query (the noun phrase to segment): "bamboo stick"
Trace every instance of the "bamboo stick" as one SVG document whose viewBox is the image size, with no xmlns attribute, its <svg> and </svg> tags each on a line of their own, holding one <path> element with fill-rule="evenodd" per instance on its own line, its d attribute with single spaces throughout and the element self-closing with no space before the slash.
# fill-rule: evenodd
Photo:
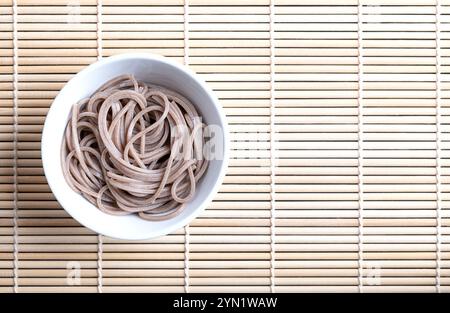
<svg viewBox="0 0 450 313">
<path fill-rule="evenodd" d="M 32 277 L 42 277 L 46 278 L 51 277 L 65 277 L 67 274 L 67 269 L 19 269 L 19 276 L 31 278 Z M 136 273 L 140 276 L 161 277 L 165 277 L 182 276 L 184 272 L 181 270 L 171 270 L 166 269 L 162 270 L 137 270 Z M 93 269 L 80 269 L 80 276 L 84 278 L 91 277 L 97 277 L 97 271 Z M 114 270 L 105 270 L 103 273 L 105 277 L 123 276 L 120 270 L 119 272 Z M 128 277 L 133 277 L 133 273 L 127 273 L 124 275 L 131 275 Z"/>
<path fill-rule="evenodd" d="M 428 293 L 435 292 L 436 288 L 433 284 L 432 286 L 366 286 L 364 287 L 367 293 L 368 292 L 374 293 L 379 292 L 384 292 L 382 293 L 391 292 L 409 292 L 414 293 L 418 292 L 423 293 L 427 292 Z"/>
<path fill-rule="evenodd" d="M 175 5 L 181 5 L 183 1 L 177 0 L 170 0 L 166 1 L 160 0 L 153 0 L 152 5 L 166 5 L 170 6 Z M 47 0 L 43 0 L 40 5 L 67 5 L 67 0 L 59 0 L 53 1 Z M 104 3 L 105 6 L 117 6 L 117 5 L 121 6 L 123 4 L 117 0 L 106 0 Z M 30 0 L 19 0 L 21 6 L 35 6 L 37 5 L 34 1 Z M 148 5 L 148 3 L 142 0 L 133 0 L 128 2 L 129 5 Z M 96 4 L 96 2 L 92 0 L 80 0 L 79 3 L 81 5 L 91 5 L 91 6 Z"/>
<path fill-rule="evenodd" d="M 38 292 L 43 293 L 53 293 L 57 292 L 62 293 L 72 293 L 76 292 L 83 293 L 94 293 L 98 291 L 98 290 L 97 286 L 67 286 L 63 285 L 65 286 L 21 286 L 18 288 L 18 292 L 29 293 L 34 293 Z"/>
<path fill-rule="evenodd" d="M 164 287 L 158 286 L 105 286 L 104 288 L 104 292 L 110 292 L 114 293 L 123 292 L 130 292 L 137 293 L 141 292 L 146 293 L 150 292 L 163 293 L 179 293 L 184 292 L 184 287 L 185 286 L 182 285 L 178 286 L 162 286 Z"/>
<path fill-rule="evenodd" d="M 28 289 L 33 286 L 41 287 L 52 286 L 62 286 L 62 290 L 64 290 L 64 286 L 71 287 L 68 283 L 67 277 L 53 278 L 36 278 L 18 278 L 18 283 L 23 286 L 24 286 Z M 90 286 L 96 286 L 97 282 L 97 278 L 89 278 L 83 277 L 82 280 L 83 287 Z"/>
</svg>

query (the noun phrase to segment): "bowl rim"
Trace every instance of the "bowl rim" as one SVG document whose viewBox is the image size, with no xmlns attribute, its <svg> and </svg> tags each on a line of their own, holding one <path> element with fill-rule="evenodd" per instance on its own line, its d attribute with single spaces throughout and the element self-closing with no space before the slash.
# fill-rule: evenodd
<svg viewBox="0 0 450 313">
<path fill-rule="evenodd" d="M 41 138 L 41 156 L 44 173 L 48 184 L 54 196 L 61 206 L 68 214 L 82 225 L 96 233 L 112 238 L 130 240 L 141 240 L 157 238 L 168 234 L 187 225 L 201 214 L 206 208 L 218 191 L 223 182 L 228 167 L 229 159 L 229 135 L 228 124 L 226 120 L 224 111 L 218 99 L 211 89 L 201 77 L 192 70 L 186 66 L 160 55 L 143 52 L 133 52 L 120 54 L 100 59 L 80 71 L 66 83 L 52 102 L 47 113 L 45 120 Z M 221 160 L 220 169 L 214 184 L 209 193 L 201 203 L 189 214 L 178 221 L 168 225 L 151 234 L 133 235 L 120 234 L 104 229 L 100 230 L 96 228 L 97 222 L 81 221 L 72 213 L 74 209 L 67 205 L 70 197 L 64 196 L 56 192 L 54 186 L 61 183 L 49 174 L 50 168 L 55 166 L 51 161 L 48 150 L 49 145 L 45 144 L 52 138 L 47 134 L 52 131 L 51 126 L 51 119 L 58 118 L 52 109 L 54 105 L 63 95 L 63 90 L 70 88 L 70 84 L 77 81 L 80 76 L 89 74 L 98 68 L 117 61 L 126 60 L 131 59 L 144 59 L 161 62 L 173 67 L 189 76 L 204 90 L 216 108 L 223 132 L 223 160 Z M 68 184 L 65 180 L 63 184 Z"/>
</svg>

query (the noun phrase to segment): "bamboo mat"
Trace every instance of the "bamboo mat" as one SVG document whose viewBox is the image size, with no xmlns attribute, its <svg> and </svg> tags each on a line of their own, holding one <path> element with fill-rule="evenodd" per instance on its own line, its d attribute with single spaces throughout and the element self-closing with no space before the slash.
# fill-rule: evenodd
<svg viewBox="0 0 450 313">
<path fill-rule="evenodd" d="M 0 292 L 185 292 L 450 292 L 450 140 L 450 1 L 420 0 L 209 0 L 102 0 L 0 0 Z M 226 113 L 231 132 L 231 161 L 224 184 L 210 207 L 187 228 L 156 240 L 129 242 L 100 237 L 78 224 L 58 205 L 46 182 L 40 160 L 40 134 L 51 101 L 69 78 L 99 58 L 131 51 L 149 51 L 188 64 L 214 89 Z"/>
</svg>

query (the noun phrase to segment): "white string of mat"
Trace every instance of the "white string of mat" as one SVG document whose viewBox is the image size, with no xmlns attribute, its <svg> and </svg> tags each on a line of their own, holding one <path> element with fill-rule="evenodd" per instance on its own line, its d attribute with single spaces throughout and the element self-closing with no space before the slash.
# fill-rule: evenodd
<svg viewBox="0 0 450 313">
<path fill-rule="evenodd" d="M 364 133 L 364 125 L 363 120 L 364 116 L 363 95 L 363 50 L 362 5 L 360 0 L 358 2 L 358 78 L 358 191 L 359 195 L 358 226 L 358 284 L 359 292 L 363 292 L 364 282 L 363 283 L 364 272 L 363 248 L 364 229 L 363 225 L 364 221 L 364 183 L 363 179 L 364 139 L 363 137 Z"/>
<path fill-rule="evenodd" d="M 189 225 L 185 225 L 185 242 L 184 261 L 184 290 L 187 294 L 189 291 L 189 285 L 190 287 L 189 278 L 189 266 L 190 268 L 189 259 L 189 251 L 190 251 L 189 247 L 190 243 L 189 239 L 190 235 L 189 229 Z"/>
<path fill-rule="evenodd" d="M 103 51 L 102 50 L 102 36 L 103 28 L 102 30 L 103 24 L 102 26 L 103 18 L 102 10 L 103 10 L 102 4 L 102 0 L 97 0 L 97 51 L 98 59 L 101 59 Z"/>
<path fill-rule="evenodd" d="M 18 184 L 17 161 L 17 144 L 18 122 L 18 67 L 19 63 L 18 46 L 18 9 L 17 0 L 13 0 L 12 6 L 13 14 L 13 187 L 13 237 L 13 282 L 14 286 L 13 289 L 16 294 L 19 290 L 19 284 L 18 280 L 19 274 L 19 250 L 18 217 L 18 189 L 17 184 Z"/>
<path fill-rule="evenodd" d="M 436 31 L 436 206 L 436 227 L 437 225 L 436 234 L 436 290 L 439 294 L 441 291 L 441 237 L 442 232 L 441 225 L 441 159 L 440 161 L 441 153 L 441 130 L 440 126 L 441 120 L 441 92 L 440 94 L 441 86 L 441 58 L 440 51 L 441 45 L 440 41 L 441 37 L 441 32 L 440 28 L 441 24 L 441 8 L 440 1 L 436 0 L 436 18 L 435 22 L 436 26 L 435 33 Z"/>
<path fill-rule="evenodd" d="M 275 100 L 275 49 L 274 30 L 275 6 L 274 4 L 275 0 L 271 0 L 270 3 L 270 199 L 271 203 L 270 218 L 270 291 L 275 293 L 275 263 L 276 259 L 275 255 L 276 233 L 275 224 L 276 220 L 275 197 L 275 149 L 274 144 L 275 126 L 275 106 L 274 108 Z"/>
<path fill-rule="evenodd" d="M 189 291 L 189 261 L 190 243 L 189 239 L 190 235 L 189 228 L 189 224 L 185 226 L 185 243 L 184 248 L 185 246 L 184 257 L 184 289 L 187 294 Z M 184 3 L 184 63 L 187 67 L 189 64 L 189 1 L 185 0 Z"/>
<path fill-rule="evenodd" d="M 101 233 L 98 236 L 98 241 L 97 264 L 97 289 L 99 293 L 103 293 L 103 277 L 102 268 L 103 258 L 102 260 L 103 254 L 103 239 Z M 99 60 L 103 58 L 102 43 L 102 27 L 103 16 L 102 8 L 103 10 L 102 4 L 102 0 L 97 0 L 97 56 Z"/>
</svg>

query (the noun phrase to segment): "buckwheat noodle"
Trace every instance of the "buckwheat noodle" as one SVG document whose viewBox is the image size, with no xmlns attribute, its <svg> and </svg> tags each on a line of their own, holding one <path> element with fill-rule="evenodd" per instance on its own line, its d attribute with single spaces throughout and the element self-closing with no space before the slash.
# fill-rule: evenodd
<svg viewBox="0 0 450 313">
<path fill-rule="evenodd" d="M 65 132 L 62 148 L 62 165 L 65 177 L 69 185 L 105 213 L 116 215 L 138 214 L 142 218 L 148 220 L 165 220 L 178 215 L 195 194 L 196 184 L 206 171 L 209 162 L 203 157 L 202 148 L 205 143 L 203 132 L 205 125 L 192 103 L 184 97 L 173 91 L 157 86 L 138 81 L 131 75 L 123 75 L 110 80 L 98 89 L 91 97 L 82 100 L 74 105 Z"/>
</svg>

